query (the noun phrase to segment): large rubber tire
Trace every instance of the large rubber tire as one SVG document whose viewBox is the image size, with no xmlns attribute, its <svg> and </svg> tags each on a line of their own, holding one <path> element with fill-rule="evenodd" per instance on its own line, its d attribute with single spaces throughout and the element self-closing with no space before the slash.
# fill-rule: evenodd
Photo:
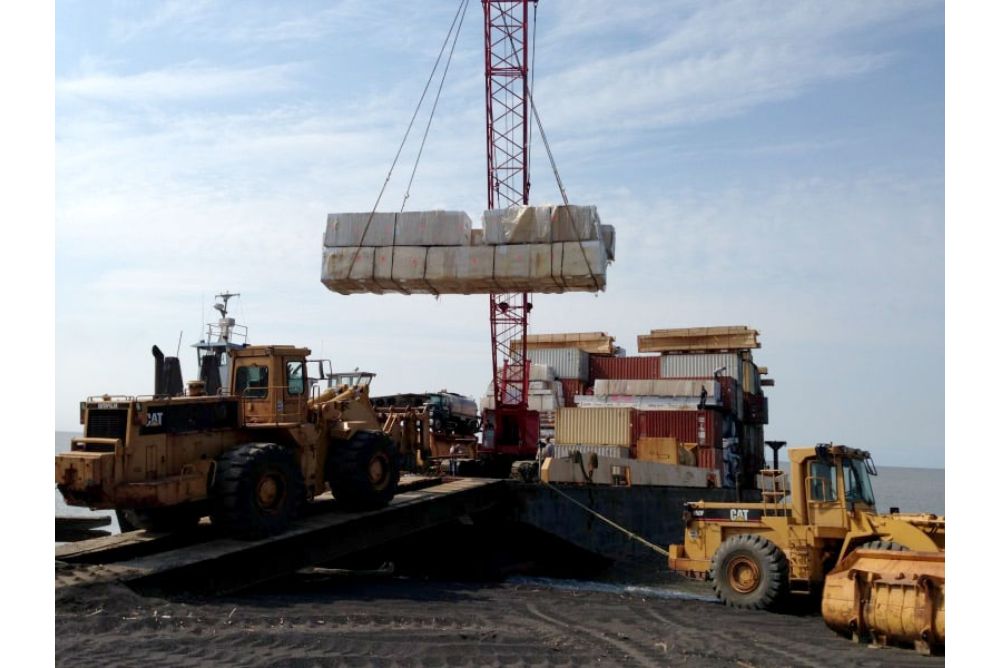
<svg viewBox="0 0 1000 668">
<path fill-rule="evenodd" d="M 204 508 L 201 504 L 186 503 L 174 507 L 147 509 L 125 509 L 116 514 L 119 520 L 119 525 L 122 531 L 141 529 L 160 532 L 173 532 L 189 530 L 196 526 L 200 520 L 206 513 Z"/>
<path fill-rule="evenodd" d="M 242 538 L 254 539 L 285 532 L 295 517 L 305 498 L 305 487 L 302 473 L 293 450 L 279 445 L 267 443 L 249 443 L 227 451 L 217 459 L 216 479 L 213 488 L 212 523 L 227 534 Z"/>
<path fill-rule="evenodd" d="M 400 475 L 400 467 L 396 446 L 384 433 L 375 431 L 359 431 L 349 441 L 331 443 L 327 467 L 327 481 L 335 498 L 342 507 L 351 510 L 372 510 L 385 507 L 396 494 Z"/>
<path fill-rule="evenodd" d="M 729 607 L 745 609 L 774 610 L 783 602 L 788 588 L 788 566 L 786 556 L 774 543 L 759 535 L 745 534 L 730 537 L 723 542 L 713 555 L 709 575 L 717 596 Z"/>
</svg>

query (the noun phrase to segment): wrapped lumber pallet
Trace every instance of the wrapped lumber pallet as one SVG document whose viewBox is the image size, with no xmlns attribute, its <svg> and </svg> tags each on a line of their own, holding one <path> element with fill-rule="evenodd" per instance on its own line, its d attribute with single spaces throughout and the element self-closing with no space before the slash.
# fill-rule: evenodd
<svg viewBox="0 0 1000 668">
<path fill-rule="evenodd" d="M 654 329 L 647 335 L 638 336 L 638 352 L 678 353 L 747 350 L 760 347 L 757 337 L 759 332 L 746 326 L 727 326 L 723 327 L 710 327 L 663 329 Z"/>
<path fill-rule="evenodd" d="M 585 333 L 530 334 L 526 340 L 526 347 L 531 350 L 574 348 L 593 355 L 612 355 L 615 351 L 614 337 L 610 336 L 603 332 L 589 332 Z"/>
<path fill-rule="evenodd" d="M 463 212 L 445 211 L 334 213 L 327 215 L 321 280 L 330 290 L 343 294 L 366 293 L 481 294 L 501 292 L 597 292 L 605 289 L 608 262 L 613 259 L 614 228 L 601 224 L 594 206 L 526 206 L 483 213 L 483 229 L 473 229 L 470 218 Z"/>
</svg>

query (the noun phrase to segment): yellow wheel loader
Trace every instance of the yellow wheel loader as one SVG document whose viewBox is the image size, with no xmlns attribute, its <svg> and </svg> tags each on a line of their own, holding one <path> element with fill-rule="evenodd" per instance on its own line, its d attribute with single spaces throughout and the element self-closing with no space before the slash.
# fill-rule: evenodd
<svg viewBox="0 0 1000 668">
<path fill-rule="evenodd" d="M 775 609 L 792 596 L 823 592 L 823 616 L 832 628 L 861 640 L 914 643 L 921 650 L 944 646 L 944 576 L 945 519 L 931 514 L 877 514 L 870 476 L 877 474 L 869 452 L 830 444 L 789 450 L 790 478 L 778 468 L 761 471 L 761 503 L 723 503 L 697 502 L 684 504 L 685 541 L 669 548 L 669 567 L 688 576 L 710 581 L 718 597 L 728 606 L 749 609 Z M 900 616 L 908 618 L 900 627 Z"/>
<path fill-rule="evenodd" d="M 368 398 L 368 384 L 334 386 L 320 393 L 307 372 L 310 349 L 278 345 L 233 347 L 218 351 L 215 362 L 201 366 L 215 371 L 214 393 L 206 394 L 204 381 L 191 381 L 185 394 L 179 388 L 179 369 L 154 346 L 157 381 L 153 396 L 93 396 L 79 406 L 85 435 L 72 439 L 70 451 L 55 456 L 56 485 L 68 504 L 120 511 L 120 517 L 139 528 L 182 529 L 207 515 L 228 534 L 252 538 L 284 532 L 303 503 L 330 488 L 340 505 L 353 509 L 374 509 L 388 504 L 396 492 L 400 471 L 396 445 L 384 432 Z M 228 375 L 219 383 L 218 369 L 225 368 Z"/>
</svg>

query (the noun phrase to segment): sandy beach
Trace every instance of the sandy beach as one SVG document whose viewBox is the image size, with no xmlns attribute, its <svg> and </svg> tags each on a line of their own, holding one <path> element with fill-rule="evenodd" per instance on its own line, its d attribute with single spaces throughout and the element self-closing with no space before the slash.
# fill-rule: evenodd
<svg viewBox="0 0 1000 668">
<path fill-rule="evenodd" d="M 677 583 L 687 599 L 669 599 L 658 591 L 609 585 L 575 587 L 571 581 L 515 579 L 502 583 L 440 582 L 401 578 L 326 578 L 299 576 L 261 590 L 224 597 L 143 598 L 117 583 L 58 589 L 56 593 L 56 665 L 63 666 L 341 666 L 744 666 L 942 666 L 943 657 L 928 658 L 904 649 L 870 649 L 833 634 L 816 613 L 793 614 L 735 611 L 708 600 L 712 591 L 700 583 Z"/>
</svg>

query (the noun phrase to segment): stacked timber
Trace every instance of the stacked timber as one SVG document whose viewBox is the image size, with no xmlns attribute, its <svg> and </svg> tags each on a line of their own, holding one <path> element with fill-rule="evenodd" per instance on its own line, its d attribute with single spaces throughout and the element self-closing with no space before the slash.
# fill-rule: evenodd
<svg viewBox="0 0 1000 668">
<path fill-rule="evenodd" d="M 615 339 L 603 332 L 587 332 L 585 333 L 532 334 L 526 337 L 526 348 L 530 351 L 553 349 L 571 349 L 594 355 L 615 355 L 617 348 L 614 343 Z"/>
<path fill-rule="evenodd" d="M 483 227 L 474 229 L 468 214 L 456 211 L 329 213 L 324 240 L 322 283 L 337 293 L 472 294 L 521 291 L 546 293 L 595 292 L 605 289 L 607 264 L 614 258 L 614 227 L 601 224 L 595 206 L 562 205 L 558 206 L 525 206 L 483 212 Z"/>
<path fill-rule="evenodd" d="M 665 353 L 674 353 L 740 351 L 761 347 L 756 337 L 760 333 L 745 326 L 723 326 L 713 327 L 654 329 L 647 335 L 639 335 L 638 340 L 638 352 Z"/>
</svg>

